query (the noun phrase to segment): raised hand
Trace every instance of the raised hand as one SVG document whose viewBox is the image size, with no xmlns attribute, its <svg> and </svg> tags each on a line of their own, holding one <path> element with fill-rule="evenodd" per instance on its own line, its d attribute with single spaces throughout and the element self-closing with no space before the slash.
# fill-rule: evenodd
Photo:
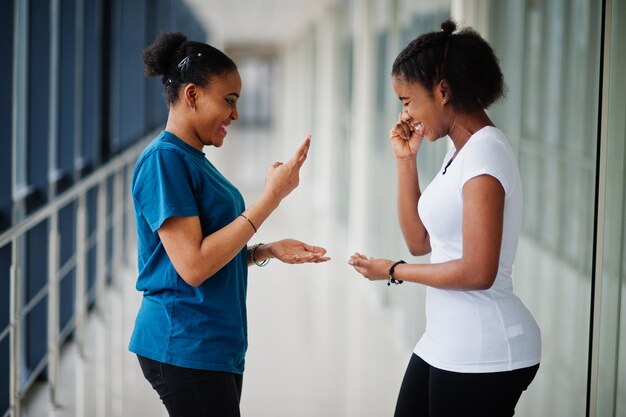
<svg viewBox="0 0 626 417">
<path fill-rule="evenodd" d="M 410 158 L 414 158 L 420 147 L 424 137 L 423 130 L 423 125 L 420 123 L 414 124 L 407 117 L 403 117 L 403 112 L 401 112 L 397 122 L 391 129 L 389 134 L 395 156 L 399 159 Z"/>
<path fill-rule="evenodd" d="M 299 171 L 305 160 L 306 160 L 311 141 L 311 135 L 308 135 L 291 159 L 285 163 L 276 162 L 269 167 L 266 174 L 266 190 L 272 194 L 279 201 L 283 199 L 299 185 Z"/>
</svg>

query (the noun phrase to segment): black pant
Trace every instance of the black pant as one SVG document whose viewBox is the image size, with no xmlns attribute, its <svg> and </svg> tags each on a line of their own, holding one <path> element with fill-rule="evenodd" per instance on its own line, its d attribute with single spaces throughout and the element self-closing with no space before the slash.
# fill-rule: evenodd
<svg viewBox="0 0 626 417">
<path fill-rule="evenodd" d="M 137 355 L 145 378 L 149 381 L 153 388 L 157 392 L 171 417 L 240 417 L 239 403 L 241 396 L 243 375 L 226 372 L 202 370 L 180 367 L 159 362 Z"/>
<path fill-rule="evenodd" d="M 394 417 L 506 417 L 513 416 L 515 407 L 522 393 L 532 381 L 540 365 L 505 372 L 485 373 L 461 373 L 446 371 L 431 366 L 418 356 L 413 354 L 406 371 L 400 390 L 396 406 Z"/>
</svg>

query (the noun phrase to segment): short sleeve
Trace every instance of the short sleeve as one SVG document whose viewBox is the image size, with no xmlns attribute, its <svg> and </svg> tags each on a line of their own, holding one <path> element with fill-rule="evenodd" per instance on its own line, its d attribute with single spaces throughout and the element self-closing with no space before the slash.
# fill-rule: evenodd
<svg viewBox="0 0 626 417">
<path fill-rule="evenodd" d="M 199 215 L 193 191 L 193 179 L 190 168 L 183 155 L 173 150 L 165 149 L 156 149 L 145 157 L 139 163 L 133 179 L 132 193 L 135 204 L 149 225 L 153 232 L 159 229 L 163 222 L 170 217 L 176 216 L 187 217 Z"/>
<path fill-rule="evenodd" d="M 515 165 L 511 155 L 505 145 L 496 139 L 487 137 L 482 137 L 472 143 L 468 143 L 462 164 L 461 181 L 461 187 L 471 179 L 481 175 L 489 175 L 497 179 L 502 185 L 506 195 L 510 194 L 515 183 Z"/>
</svg>

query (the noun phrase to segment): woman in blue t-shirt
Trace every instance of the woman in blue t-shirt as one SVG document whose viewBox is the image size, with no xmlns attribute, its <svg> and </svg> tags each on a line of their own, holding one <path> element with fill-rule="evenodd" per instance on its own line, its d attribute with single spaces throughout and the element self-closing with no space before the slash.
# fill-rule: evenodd
<svg viewBox="0 0 626 417">
<path fill-rule="evenodd" d="M 143 53 L 147 76 L 162 76 L 164 95 L 169 111 L 166 129 L 143 151 L 136 164 L 132 181 L 132 190 L 138 239 L 138 276 L 136 288 L 144 294 L 128 349 L 137 354 L 145 377 L 160 396 L 170 415 L 181 416 L 238 416 L 247 339 L 246 303 L 247 267 L 253 264 L 263 267 L 272 257 L 287 263 L 326 262 L 325 249 L 290 239 L 248 247 L 247 243 L 266 219 L 298 184 L 300 168 L 307 157 L 311 139 L 307 137 L 294 156 L 286 163 L 275 162 L 267 171 L 265 188 L 259 199 L 246 209 L 241 193 L 208 161 L 203 152 L 204 146 L 221 147 L 230 124 L 238 118 L 237 103 L 241 88 L 241 80 L 235 63 L 220 51 L 204 43 L 189 41 L 182 33 L 163 33 Z"/>
</svg>

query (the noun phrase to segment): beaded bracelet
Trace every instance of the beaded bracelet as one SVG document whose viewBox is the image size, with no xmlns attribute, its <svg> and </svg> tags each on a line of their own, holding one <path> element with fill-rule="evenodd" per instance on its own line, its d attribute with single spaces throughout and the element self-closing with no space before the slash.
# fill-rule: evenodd
<svg viewBox="0 0 626 417">
<path fill-rule="evenodd" d="M 267 258 L 260 262 L 257 262 L 255 258 L 255 253 L 257 249 L 260 245 L 263 245 L 263 243 L 255 243 L 257 244 L 253 245 L 250 251 L 250 254 L 252 262 L 259 267 L 262 267 L 268 264 L 271 258 Z"/>
<path fill-rule="evenodd" d="M 396 266 L 402 264 L 406 264 L 406 262 L 402 260 L 400 260 L 393 263 L 389 270 L 387 286 L 390 286 L 392 283 L 396 285 L 404 283 L 402 282 L 404 281 L 395 279 L 393 275 L 394 275 L 395 270 Z"/>
</svg>

